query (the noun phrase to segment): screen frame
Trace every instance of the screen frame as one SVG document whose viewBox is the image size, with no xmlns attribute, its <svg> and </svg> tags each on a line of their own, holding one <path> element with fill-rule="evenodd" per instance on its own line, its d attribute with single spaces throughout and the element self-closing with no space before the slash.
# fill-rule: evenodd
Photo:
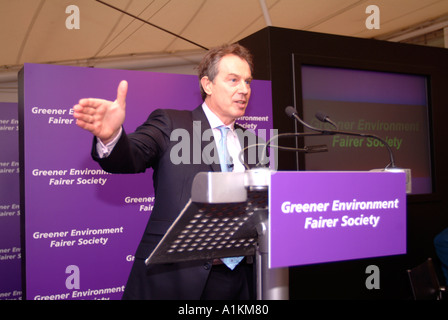
<svg viewBox="0 0 448 320">
<path fill-rule="evenodd" d="M 293 103 L 300 117 L 303 118 L 304 110 L 302 94 L 303 89 L 302 76 L 302 67 L 307 66 L 345 69 L 361 71 L 368 71 L 390 73 L 421 76 L 426 78 L 426 83 L 428 127 L 428 144 L 431 186 L 431 192 L 423 194 L 409 194 L 408 199 L 412 201 L 426 201 L 440 199 L 441 195 L 437 192 L 437 180 L 435 163 L 434 142 L 433 96 L 434 89 L 433 86 L 434 81 L 433 78 L 436 74 L 435 68 L 427 65 L 421 65 L 417 64 L 413 65 L 395 63 L 381 62 L 369 60 L 337 58 L 333 57 L 292 53 L 292 72 L 293 78 L 292 82 L 293 88 Z M 298 171 L 302 171 L 306 170 L 305 154 L 296 152 L 295 159 L 296 166 Z M 303 132 L 303 127 L 295 121 L 294 126 L 295 132 Z M 296 147 L 303 147 L 303 139 L 296 138 L 295 143 Z"/>
</svg>

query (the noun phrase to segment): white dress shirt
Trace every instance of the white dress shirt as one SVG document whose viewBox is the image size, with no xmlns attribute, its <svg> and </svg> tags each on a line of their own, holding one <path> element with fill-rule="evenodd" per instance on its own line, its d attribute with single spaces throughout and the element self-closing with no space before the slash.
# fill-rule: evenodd
<svg viewBox="0 0 448 320">
<path fill-rule="evenodd" d="M 234 172 L 244 172 L 245 168 L 239 159 L 239 155 L 242 148 L 234 127 L 234 121 L 231 124 L 227 126 L 230 129 L 228 133 L 227 140 L 227 145 L 228 151 L 233 161 L 234 166 L 233 169 Z M 224 126 L 223 122 L 219 119 L 217 115 L 212 112 L 206 104 L 205 101 L 202 105 L 203 110 L 207 118 L 212 129 L 215 141 L 218 144 L 221 139 L 221 131 L 217 128 L 220 126 Z"/>
</svg>

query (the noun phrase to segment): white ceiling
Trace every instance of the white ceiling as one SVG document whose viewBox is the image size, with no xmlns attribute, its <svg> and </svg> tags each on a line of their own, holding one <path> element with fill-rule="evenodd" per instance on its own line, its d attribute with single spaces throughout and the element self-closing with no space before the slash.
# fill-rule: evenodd
<svg viewBox="0 0 448 320">
<path fill-rule="evenodd" d="M 102 63 L 116 59 L 132 61 L 137 58 L 180 59 L 187 64 L 195 61 L 204 51 L 200 46 L 207 48 L 224 43 L 234 42 L 266 27 L 270 22 L 272 26 L 365 38 L 378 38 L 435 20 L 448 14 L 448 0 L 101 0 L 138 18 L 132 17 L 96 0 L 0 0 L 0 83 L 9 79 L 3 75 L 18 71 L 23 63 L 55 63 L 103 67 Z M 380 29 L 367 29 L 365 22 L 369 15 L 366 11 L 367 5 L 377 5 L 380 10 Z M 80 29 L 66 29 L 66 19 L 71 15 L 65 11 L 70 4 L 79 7 Z M 143 22 L 139 19 L 144 20 L 185 38 L 197 44 L 193 44 Z M 262 4 L 266 5 L 267 11 L 262 11 Z"/>
</svg>

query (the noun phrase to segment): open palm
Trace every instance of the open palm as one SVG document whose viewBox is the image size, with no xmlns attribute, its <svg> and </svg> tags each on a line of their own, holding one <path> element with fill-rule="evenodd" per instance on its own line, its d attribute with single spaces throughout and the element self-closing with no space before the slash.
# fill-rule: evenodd
<svg viewBox="0 0 448 320">
<path fill-rule="evenodd" d="M 73 115 L 76 120 L 76 124 L 81 128 L 90 132 L 106 144 L 114 138 L 118 133 L 125 119 L 126 99 L 128 85 L 126 81 L 121 81 L 117 90 L 117 97 L 114 102 L 102 99 L 91 98 L 81 99 L 78 104 L 73 107 L 74 112 Z"/>
</svg>

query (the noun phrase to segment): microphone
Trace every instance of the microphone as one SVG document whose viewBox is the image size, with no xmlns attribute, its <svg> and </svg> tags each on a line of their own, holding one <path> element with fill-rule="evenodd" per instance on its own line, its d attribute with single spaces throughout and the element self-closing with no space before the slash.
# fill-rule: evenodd
<svg viewBox="0 0 448 320">
<path fill-rule="evenodd" d="M 330 131 L 319 129 L 308 124 L 301 119 L 298 115 L 297 111 L 294 107 L 290 106 L 288 106 L 287 108 L 286 106 L 285 112 L 287 116 L 292 118 L 296 120 L 302 124 L 304 126 L 314 131 L 320 132 L 323 134 L 336 134 Z"/>
<path fill-rule="evenodd" d="M 363 137 L 376 139 L 385 145 L 389 154 L 390 162 L 387 167 L 396 168 L 395 163 L 394 156 L 392 151 L 389 145 L 381 138 L 375 135 L 362 133 L 353 132 L 336 130 L 325 130 L 314 127 L 306 123 L 298 116 L 297 111 L 294 107 L 290 106 L 285 108 L 285 113 L 290 117 L 294 118 L 306 127 L 314 131 L 320 132 L 323 135 L 333 135 L 337 134 Z M 331 124 L 337 128 L 337 126 L 329 117 L 322 113 L 318 112 L 316 115 L 317 119 L 323 122 L 327 122 Z"/>
<path fill-rule="evenodd" d="M 294 117 L 294 114 L 297 114 L 297 112 L 295 108 L 291 106 L 287 106 L 285 110 L 286 115 L 289 117 Z"/>
<path fill-rule="evenodd" d="M 334 128 L 335 126 L 336 130 L 338 130 L 338 126 L 325 114 L 321 112 L 317 112 L 315 115 L 315 116 L 318 120 L 322 122 L 331 124 Z"/>
<path fill-rule="evenodd" d="M 234 169 L 234 162 L 232 157 L 230 155 L 229 157 L 229 163 L 227 164 L 226 165 L 229 171 L 233 171 Z"/>
</svg>

